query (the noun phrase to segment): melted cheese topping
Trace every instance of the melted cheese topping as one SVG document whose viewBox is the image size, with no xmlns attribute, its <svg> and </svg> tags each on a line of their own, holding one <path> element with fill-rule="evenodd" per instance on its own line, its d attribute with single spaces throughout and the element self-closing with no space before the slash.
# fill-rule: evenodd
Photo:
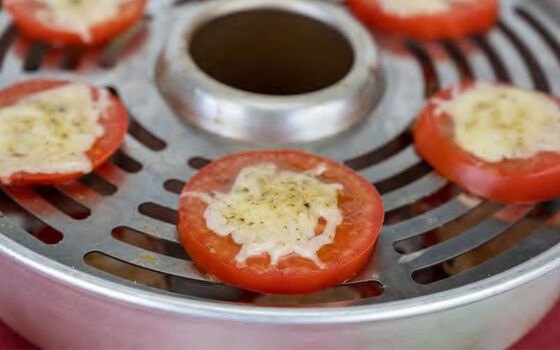
<svg viewBox="0 0 560 350">
<path fill-rule="evenodd" d="M 451 99 L 446 102 L 440 102 L 435 114 L 445 112 L 451 116 L 454 124 L 454 135 L 456 143 L 463 149 L 488 162 L 497 162 L 508 159 L 525 159 L 543 151 L 560 152 L 560 108 L 556 102 L 545 94 L 517 88 L 479 83 L 473 88 L 463 92 L 454 91 Z"/>
<path fill-rule="evenodd" d="M 104 113 L 103 109 L 107 104 L 107 92 L 100 95 L 99 102 L 93 101 L 90 88 L 86 85 L 80 84 L 69 84 L 61 87 L 30 95 L 13 105 L 0 109 L 0 177 L 9 177 L 15 173 L 20 172 L 52 174 L 54 173 L 91 172 L 92 164 L 86 153 L 93 145 L 98 137 L 104 135 L 104 128 L 98 121 L 100 114 Z"/>
<path fill-rule="evenodd" d="M 34 0 L 43 6 L 37 13 L 39 19 L 50 26 L 54 26 L 64 30 L 76 33 L 86 42 L 91 42 L 91 37 L 90 28 L 99 23 L 105 21 L 118 15 L 121 5 L 131 0 Z"/>
<path fill-rule="evenodd" d="M 343 218 L 338 205 L 337 192 L 342 189 L 342 185 L 335 183 L 324 183 L 315 177 L 325 170 L 325 166 L 321 165 L 313 172 L 301 173 L 285 170 L 278 170 L 274 164 L 264 163 L 244 168 L 239 174 L 230 192 L 226 193 L 215 192 L 210 194 L 198 193 L 186 193 L 190 196 L 195 196 L 208 203 L 204 216 L 208 228 L 223 237 L 231 234 L 234 241 L 242 246 L 236 258 L 237 263 L 243 263 L 247 258 L 267 253 L 270 257 L 272 266 L 278 263 L 279 258 L 294 253 L 312 260 L 320 267 L 324 265 L 318 260 L 317 251 L 323 246 L 333 242 L 337 226 L 342 223 Z M 319 234 L 314 233 L 321 217 L 325 220 L 324 230 Z"/>
<path fill-rule="evenodd" d="M 474 1 L 472 0 L 375 0 L 386 12 L 404 17 L 416 15 L 426 15 L 443 13 L 448 11 L 453 3 L 466 3 Z"/>
</svg>

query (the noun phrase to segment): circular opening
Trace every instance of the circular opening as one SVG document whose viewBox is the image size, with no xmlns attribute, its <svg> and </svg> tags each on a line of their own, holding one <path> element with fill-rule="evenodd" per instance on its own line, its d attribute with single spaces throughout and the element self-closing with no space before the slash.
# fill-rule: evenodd
<svg viewBox="0 0 560 350">
<path fill-rule="evenodd" d="M 239 12 L 212 19 L 199 27 L 190 38 L 189 52 L 199 68 L 213 78 L 229 86 L 250 92 L 271 95 L 294 95 L 307 93 L 326 88 L 341 80 L 351 69 L 354 59 L 354 53 L 350 44 L 343 34 L 336 29 L 322 22 L 306 16 L 287 11 L 266 9 Z"/>
</svg>

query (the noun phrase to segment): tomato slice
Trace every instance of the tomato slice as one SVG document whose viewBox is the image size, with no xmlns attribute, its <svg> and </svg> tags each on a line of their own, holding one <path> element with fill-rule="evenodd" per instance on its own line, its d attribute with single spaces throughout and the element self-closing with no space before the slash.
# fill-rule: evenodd
<svg viewBox="0 0 560 350">
<path fill-rule="evenodd" d="M 460 147 L 454 140 L 451 117 L 444 112 L 437 116 L 435 112 L 438 107 L 438 102 L 451 99 L 454 91 L 464 92 L 474 87 L 475 83 L 469 82 L 439 92 L 430 99 L 420 115 L 414 128 L 414 141 L 418 153 L 444 177 L 460 185 L 474 194 L 484 198 L 507 203 L 533 203 L 551 199 L 560 196 L 560 154 L 553 152 L 540 152 L 530 158 L 516 159 L 509 159 L 496 162 L 489 162 L 481 159 Z M 560 105 L 560 99 L 550 96 L 550 98 Z"/>
<path fill-rule="evenodd" d="M 443 4 L 447 3 L 447 9 L 441 11 L 420 13 L 416 12 L 401 13 L 387 9 L 385 5 L 395 0 L 347 0 L 347 4 L 356 16 L 368 25 L 378 30 L 416 39 L 444 39 L 457 38 L 485 31 L 497 21 L 499 5 L 498 0 L 473 0 L 469 1 L 451 0 L 442 0 Z M 417 0 L 409 0 L 407 1 L 395 1 L 393 6 L 403 3 L 402 8 L 406 2 L 413 3 L 421 3 Z"/>
<path fill-rule="evenodd" d="M 119 99 L 109 93 L 110 104 L 107 107 L 107 113 L 104 117 L 99 119 L 99 123 L 103 126 L 105 132 L 94 144 L 87 154 L 92 163 L 92 168 L 96 168 L 106 161 L 122 144 L 128 128 L 127 113 L 126 109 Z M 18 83 L 0 91 L 0 108 L 7 107 L 32 94 L 59 87 L 72 83 L 68 81 L 52 80 L 41 80 L 37 79 Z M 29 185 L 44 185 L 55 184 L 74 180 L 85 174 L 80 172 L 72 173 L 63 173 L 47 174 L 20 172 L 14 174 L 6 179 L 0 179 L 0 183 L 18 185 L 24 184 Z M 99 95 L 99 89 L 91 87 L 93 94 L 93 98 L 97 99 Z"/>
<path fill-rule="evenodd" d="M 354 276 L 369 260 L 381 227 L 384 215 L 381 198 L 373 185 L 349 168 L 325 158 L 294 150 L 248 152 L 230 155 L 215 161 L 204 168 L 186 184 L 180 202 L 178 228 L 179 237 L 193 261 L 205 271 L 226 283 L 256 292 L 279 294 L 302 294 L 316 292 L 345 281 Z M 208 228 L 204 216 L 207 204 L 197 197 L 186 195 L 187 191 L 209 193 L 213 191 L 228 192 L 240 171 L 247 167 L 262 163 L 274 163 L 279 170 L 288 170 L 301 172 L 313 169 L 322 164 L 327 165 L 327 170 L 317 178 L 324 182 L 336 182 L 344 187 L 338 193 L 338 206 L 343 216 L 343 222 L 337 227 L 333 242 L 320 248 L 317 255 L 324 266 L 319 267 L 311 260 L 292 253 L 280 258 L 276 265 L 271 265 L 269 254 L 264 254 L 250 257 L 241 265 L 234 260 L 241 248 L 230 236 L 220 236 Z"/>
<path fill-rule="evenodd" d="M 14 21 L 20 30 L 29 38 L 54 44 L 73 45 L 97 45 L 105 42 L 123 32 L 136 22 L 143 14 L 147 0 L 131 0 L 122 4 L 118 14 L 112 18 L 108 18 L 101 22 L 96 24 L 89 28 L 90 39 L 86 40 L 78 33 L 55 26 L 46 22 L 38 16 L 38 12 L 43 5 L 39 2 L 35 0 L 4 0 L 4 7 L 12 16 Z"/>
</svg>

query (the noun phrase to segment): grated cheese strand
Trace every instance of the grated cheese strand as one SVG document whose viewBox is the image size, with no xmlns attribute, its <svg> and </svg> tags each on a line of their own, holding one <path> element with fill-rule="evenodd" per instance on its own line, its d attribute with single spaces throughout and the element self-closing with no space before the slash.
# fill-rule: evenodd
<svg viewBox="0 0 560 350">
<path fill-rule="evenodd" d="M 343 217 L 338 205 L 338 191 L 342 189 L 342 185 L 335 183 L 324 183 L 315 177 L 326 170 L 324 163 L 312 171 L 302 173 L 277 169 L 275 164 L 264 163 L 244 168 L 239 174 L 230 192 L 226 193 L 217 192 L 211 193 L 189 192 L 185 195 L 199 198 L 208 204 L 204 214 L 207 227 L 219 235 L 224 237 L 231 234 L 234 241 L 243 247 L 236 257 L 238 263 L 243 264 L 247 258 L 267 253 L 271 260 L 271 265 L 276 265 L 280 257 L 294 253 L 312 260 L 319 268 L 324 265 L 317 256 L 317 251 L 323 246 L 333 242 L 337 226 L 342 223 Z M 321 217 L 325 220 L 324 231 L 316 236 L 315 230 Z"/>
<path fill-rule="evenodd" d="M 117 16 L 121 5 L 131 0 L 33 0 L 43 6 L 37 13 L 39 19 L 50 26 L 53 26 L 61 29 L 79 34 L 84 42 L 89 42 L 93 39 L 90 30 L 92 26 Z"/>
<path fill-rule="evenodd" d="M 446 101 L 436 101 L 437 107 L 434 112 L 438 115 L 444 112 L 451 116 L 453 123 L 453 128 L 455 141 L 461 148 L 482 159 L 489 162 L 497 162 L 510 159 L 527 159 L 543 151 L 560 152 L 560 108 L 556 102 L 548 96 L 534 91 L 505 86 L 497 86 L 484 83 L 477 83 L 473 88 L 462 92 L 454 91 L 450 100 Z"/>
<path fill-rule="evenodd" d="M 374 0 L 381 6 L 383 10 L 389 13 L 404 17 L 416 15 L 430 15 L 443 13 L 448 11 L 453 3 L 466 3 L 473 2 L 473 0 Z"/>
<path fill-rule="evenodd" d="M 51 89 L 38 93 L 30 95 L 13 105 L 0 109 L 0 177 L 7 178 L 17 172 L 40 173 L 47 174 L 81 172 L 86 173 L 92 171 L 92 163 L 85 153 L 92 147 L 96 140 L 104 134 L 104 128 L 98 121 L 100 115 L 104 115 L 107 104 L 104 98 L 100 98 L 98 103 L 92 99 L 90 86 L 82 84 L 68 84 L 61 87 Z"/>
</svg>

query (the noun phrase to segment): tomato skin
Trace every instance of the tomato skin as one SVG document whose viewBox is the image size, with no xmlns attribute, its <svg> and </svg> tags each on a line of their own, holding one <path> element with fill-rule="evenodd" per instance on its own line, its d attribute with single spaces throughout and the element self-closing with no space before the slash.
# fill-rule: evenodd
<svg viewBox="0 0 560 350">
<path fill-rule="evenodd" d="M 126 109 L 119 99 L 110 94 L 109 98 L 111 102 L 105 117 L 99 120 L 105 131 L 104 135 L 97 139 L 93 146 L 87 153 L 92 163 L 92 168 L 95 169 L 103 163 L 119 148 L 123 141 L 128 128 L 127 113 Z M 57 80 L 45 80 L 39 79 L 18 83 L 0 91 L 0 108 L 6 107 L 15 103 L 22 98 L 30 94 L 36 93 L 68 84 L 72 82 Z M 46 174 L 20 172 L 14 174 L 7 179 L 0 179 L 0 183 L 14 185 L 51 185 L 75 180 L 84 175 L 84 173 L 78 172 L 74 173 Z M 91 87 L 95 98 L 97 98 L 99 89 Z"/>
<path fill-rule="evenodd" d="M 463 4 L 459 3 L 451 4 L 451 8 L 444 13 L 403 16 L 386 12 L 375 0 L 347 0 L 347 4 L 355 15 L 366 24 L 378 30 L 416 39 L 454 39 L 477 33 L 484 32 L 496 22 L 499 10 L 498 0 L 479 0 L 475 3 L 469 3 Z"/>
<path fill-rule="evenodd" d="M 186 184 L 183 194 L 190 191 L 207 192 L 212 190 L 229 191 L 237 174 L 245 167 L 263 162 L 273 162 L 281 168 L 308 170 L 322 163 L 327 164 L 328 170 L 320 177 L 332 181 L 336 181 L 344 185 L 345 189 L 339 196 L 339 207 L 343 213 L 344 221 L 337 229 L 334 242 L 322 247 L 318 252 L 318 256 L 325 265 L 324 269 L 318 268 L 312 261 L 293 254 L 281 258 L 276 266 L 270 266 L 268 255 L 248 258 L 244 265 L 238 265 L 234 260 L 241 246 L 235 243 L 231 237 L 221 237 L 207 228 L 203 215 L 207 205 L 201 200 L 195 197 L 182 195 L 180 202 L 178 230 L 180 240 L 195 263 L 210 274 L 229 284 L 260 293 L 285 294 L 303 294 L 316 292 L 346 281 L 355 275 L 369 260 L 383 221 L 383 209 L 381 199 L 376 189 L 366 180 L 345 166 L 324 158 L 298 151 L 288 150 L 248 152 L 230 155 L 213 162 L 198 173 Z"/>
<path fill-rule="evenodd" d="M 37 18 L 36 13 L 40 6 L 33 0 L 5 0 L 3 6 L 12 16 L 14 21 L 19 29 L 28 37 L 32 39 L 59 45 L 99 45 L 104 43 L 123 32 L 141 18 L 148 0 L 133 0 L 123 5 L 119 15 L 114 18 L 110 18 L 102 22 L 95 25 L 90 28 L 91 40 L 86 42 L 79 34 L 51 26 Z"/>
<path fill-rule="evenodd" d="M 533 203 L 552 199 L 560 195 L 560 154 L 552 152 L 542 152 L 530 158 L 509 160 L 491 163 L 483 160 L 462 149 L 455 143 L 449 130 L 449 125 L 443 125 L 441 115 L 438 119 L 434 114 L 435 104 L 434 99 L 450 99 L 452 87 L 434 95 L 420 114 L 414 128 L 414 142 L 418 153 L 444 177 L 460 185 L 475 195 L 496 201 L 508 203 Z M 459 90 L 463 91 L 472 87 L 474 82 L 461 84 Z M 560 99 L 550 96 L 554 100 L 560 105 Z M 449 116 L 445 116 L 448 121 Z"/>
</svg>

